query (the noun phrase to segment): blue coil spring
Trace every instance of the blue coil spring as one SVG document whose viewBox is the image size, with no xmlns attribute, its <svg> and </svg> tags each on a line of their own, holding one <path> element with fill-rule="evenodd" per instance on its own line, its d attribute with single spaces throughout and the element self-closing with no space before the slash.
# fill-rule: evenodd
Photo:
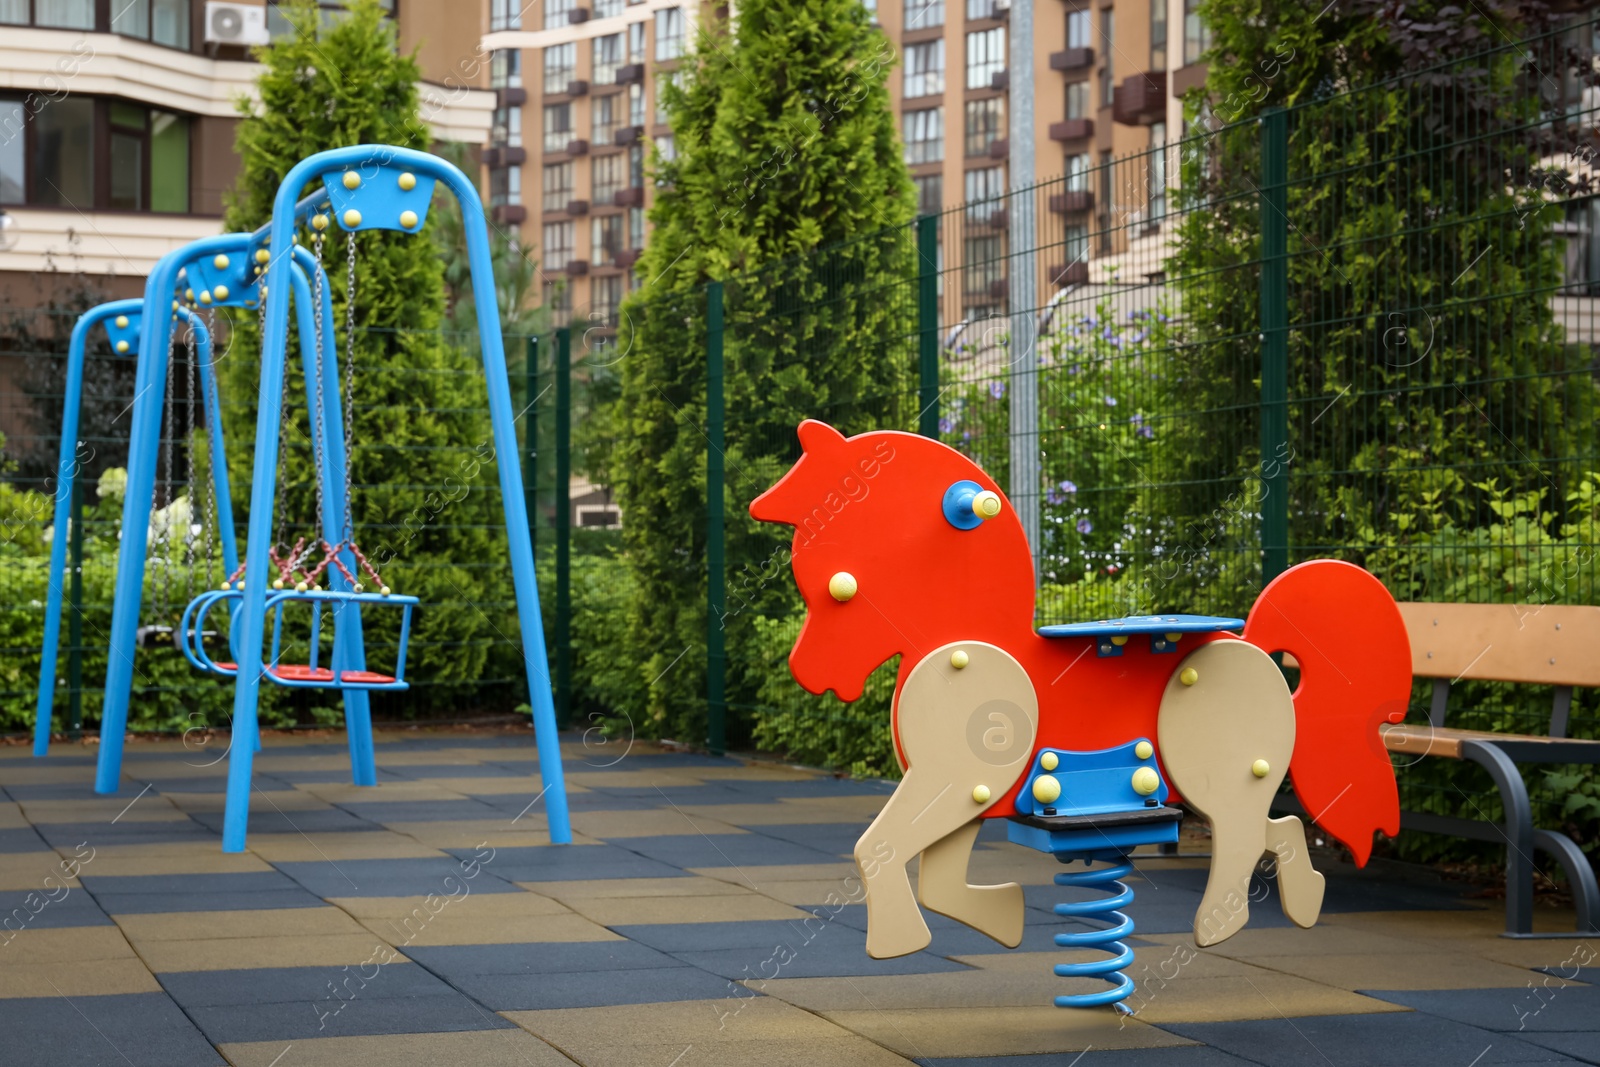
<svg viewBox="0 0 1600 1067">
<path fill-rule="evenodd" d="M 1060 995 L 1054 998 L 1054 1006 L 1082 1008 L 1113 1004 L 1123 1011 L 1127 1010 L 1121 1003 L 1135 990 L 1134 982 L 1120 971 L 1134 961 L 1134 951 L 1120 940 L 1134 932 L 1134 922 L 1119 910 L 1133 902 L 1133 889 L 1119 880 L 1133 872 L 1133 866 L 1123 858 L 1111 866 L 1082 872 L 1059 873 L 1054 876 L 1055 885 L 1103 889 L 1117 895 L 1088 901 L 1056 904 L 1053 909 L 1056 915 L 1102 920 L 1116 924 L 1108 928 L 1078 933 L 1061 933 L 1054 936 L 1055 945 L 1068 948 L 1097 948 L 1116 955 L 1111 958 L 1075 964 L 1056 964 L 1053 972 L 1059 977 L 1093 977 L 1112 983 L 1113 988 L 1091 993 Z"/>
</svg>

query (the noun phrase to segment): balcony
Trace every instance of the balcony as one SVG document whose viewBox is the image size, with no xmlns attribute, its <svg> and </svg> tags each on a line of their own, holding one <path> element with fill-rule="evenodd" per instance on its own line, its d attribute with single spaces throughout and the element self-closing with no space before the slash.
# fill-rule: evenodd
<svg viewBox="0 0 1600 1067">
<path fill-rule="evenodd" d="M 612 140 L 612 144 L 618 146 L 628 146 L 641 142 L 643 135 L 643 127 L 637 126 L 625 126 L 617 129 Z"/>
<path fill-rule="evenodd" d="M 616 74 L 615 83 L 619 85 L 637 83 L 642 84 L 645 76 L 645 65 L 638 63 L 632 63 L 619 67 Z"/>
<path fill-rule="evenodd" d="M 572 139 L 567 146 L 566 151 L 575 156 L 587 155 L 590 148 L 590 141 L 582 139 Z"/>
<path fill-rule="evenodd" d="M 988 145 L 987 155 L 990 159 L 999 160 L 1006 160 L 1009 156 L 1009 140 L 1005 138 L 1000 138 L 993 141 Z"/>
<path fill-rule="evenodd" d="M 500 109 L 525 105 L 527 101 L 527 92 L 525 88 L 519 87 L 507 87 L 496 90 L 496 107 Z"/>
<path fill-rule="evenodd" d="M 1005 278 L 1000 278 L 989 281 L 987 288 L 987 294 L 991 297 L 1001 299 L 1005 298 L 1008 294 L 1009 290 L 1009 281 Z"/>
<path fill-rule="evenodd" d="M 639 260 L 643 254 L 643 249 L 626 249 L 618 252 L 614 260 L 615 265 L 620 268 L 627 269 L 633 267 Z"/>
<path fill-rule="evenodd" d="M 1067 214 L 1085 212 L 1092 209 L 1094 197 L 1092 192 L 1087 190 L 1072 190 L 1066 192 L 1051 194 L 1047 201 L 1048 210 L 1054 213 Z"/>
<path fill-rule="evenodd" d="M 589 200 L 575 199 L 569 202 L 566 209 L 568 213 L 574 216 L 583 216 L 588 214 L 590 209 L 590 204 Z"/>
<path fill-rule="evenodd" d="M 576 277 L 588 275 L 590 267 L 589 262 L 582 260 L 574 259 L 565 266 L 565 273 L 570 277 Z"/>
<path fill-rule="evenodd" d="M 1094 120 L 1078 118 L 1052 123 L 1049 127 L 1049 137 L 1055 141 L 1069 141 L 1085 139 L 1094 135 Z"/>
<path fill-rule="evenodd" d="M 1009 91 L 1009 70 L 1002 70 L 991 75 L 990 82 L 990 88 L 999 91 Z"/>
<path fill-rule="evenodd" d="M 577 79 L 566 82 L 566 94 L 575 97 L 587 95 L 591 84 L 586 80 Z"/>
<path fill-rule="evenodd" d="M 1144 125 L 1165 120 L 1167 101 L 1167 71 L 1148 71 L 1128 78 L 1115 91 L 1113 101 L 1113 117 L 1116 123 L 1126 125 Z"/>
<path fill-rule="evenodd" d="M 612 202 L 616 207 L 637 207 L 642 206 L 643 202 L 644 191 L 642 187 L 629 187 L 621 190 L 614 194 Z"/>
<path fill-rule="evenodd" d="M 568 21 L 569 25 L 580 25 L 588 21 L 591 17 L 591 13 L 590 9 L 583 7 L 578 7 L 571 9 L 568 13 Z"/>
<path fill-rule="evenodd" d="M 1095 52 L 1093 48 L 1081 47 L 1066 49 L 1049 55 L 1049 67 L 1053 70 L 1067 72 L 1085 70 L 1093 66 Z"/>
<path fill-rule="evenodd" d="M 1053 265 L 1048 268 L 1048 279 L 1050 284 L 1059 287 L 1065 287 L 1071 285 L 1080 285 L 1088 283 L 1088 264 L 1081 259 L 1065 265 Z"/>
<path fill-rule="evenodd" d="M 523 205 L 503 204 L 492 208 L 492 217 L 494 222 L 501 225 L 512 226 L 523 224 L 527 217 L 527 210 Z"/>
</svg>

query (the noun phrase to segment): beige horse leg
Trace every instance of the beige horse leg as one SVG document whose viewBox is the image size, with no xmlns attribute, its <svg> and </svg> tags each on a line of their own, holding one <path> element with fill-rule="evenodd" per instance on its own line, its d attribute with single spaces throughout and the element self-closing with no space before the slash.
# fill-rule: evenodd
<svg viewBox="0 0 1600 1067">
<path fill-rule="evenodd" d="M 962 830 L 1009 790 L 1029 763 L 1038 721 L 1037 697 L 1024 669 L 1005 651 L 982 642 L 958 642 L 933 651 L 912 669 L 896 701 L 896 724 L 908 769 L 890 799 L 855 847 L 855 858 L 865 887 L 868 916 L 867 951 L 874 959 L 904 955 L 925 948 L 932 938 L 917 906 L 906 869 L 909 860 Z M 933 896 L 948 900 L 949 891 L 940 892 L 958 866 L 935 849 Z M 967 840 L 957 875 L 965 885 L 965 853 L 972 843 Z M 1015 897 L 1020 922 L 1021 892 Z"/>
<path fill-rule="evenodd" d="M 1279 857 L 1284 910 L 1294 922 L 1309 926 L 1320 910 L 1322 879 L 1311 867 L 1298 819 L 1270 819 L 1270 805 L 1287 771 L 1294 745 L 1295 727 L 1292 698 L 1280 671 L 1265 651 L 1240 640 L 1221 640 L 1208 643 L 1188 655 L 1169 681 L 1162 700 L 1158 724 L 1161 760 L 1179 793 L 1210 822 L 1213 834 L 1213 856 L 1207 885 L 1195 923 L 1195 942 L 1202 946 L 1218 943 L 1242 928 L 1248 920 L 1248 890 L 1255 865 L 1269 848 Z"/>
<path fill-rule="evenodd" d="M 1017 883 L 977 886 L 967 883 L 967 872 L 971 851 L 981 827 L 980 820 L 970 823 L 925 849 L 921 855 L 918 883 L 918 898 L 924 907 L 965 924 L 1011 949 L 1021 944 L 1024 922 L 1023 888 Z"/>
</svg>

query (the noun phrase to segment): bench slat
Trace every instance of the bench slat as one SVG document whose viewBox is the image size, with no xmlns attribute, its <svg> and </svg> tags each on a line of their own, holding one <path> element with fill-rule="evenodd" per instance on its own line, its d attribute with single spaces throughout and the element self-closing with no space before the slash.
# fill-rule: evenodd
<svg viewBox="0 0 1600 1067">
<path fill-rule="evenodd" d="M 1519 763 L 1561 763 L 1566 762 L 1600 764 L 1600 741 L 1562 738 L 1430 726 L 1424 723 L 1403 723 L 1380 726 L 1380 732 L 1386 749 L 1391 752 L 1455 759 L 1462 758 L 1462 744 L 1471 741 L 1492 742 Z"/>
<path fill-rule="evenodd" d="M 1418 677 L 1498 681 L 1549 685 L 1600 686 L 1600 607 L 1561 605 L 1496 605 L 1425 603 L 1398 603 L 1410 639 L 1414 674 Z"/>
</svg>

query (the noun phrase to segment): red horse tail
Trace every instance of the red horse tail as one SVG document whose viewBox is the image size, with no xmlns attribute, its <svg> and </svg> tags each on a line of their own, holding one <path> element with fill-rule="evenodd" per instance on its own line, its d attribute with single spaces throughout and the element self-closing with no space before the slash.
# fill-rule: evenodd
<svg viewBox="0 0 1600 1067">
<path fill-rule="evenodd" d="M 1313 821 L 1352 850 L 1357 865 L 1364 865 L 1370 856 L 1375 829 L 1393 837 L 1399 830 L 1399 801 L 1393 767 L 1379 733 L 1381 724 L 1403 720 L 1409 700 L 1412 678 L 1409 639 L 1392 596 L 1378 580 L 1362 568 L 1341 561 L 1323 560 L 1302 563 L 1283 572 L 1263 590 L 1250 613 L 1242 636 L 1267 652 L 1287 652 L 1299 663 L 1300 683 L 1294 694 L 1296 737 L 1290 769 L 1294 790 Z"/>
</svg>

